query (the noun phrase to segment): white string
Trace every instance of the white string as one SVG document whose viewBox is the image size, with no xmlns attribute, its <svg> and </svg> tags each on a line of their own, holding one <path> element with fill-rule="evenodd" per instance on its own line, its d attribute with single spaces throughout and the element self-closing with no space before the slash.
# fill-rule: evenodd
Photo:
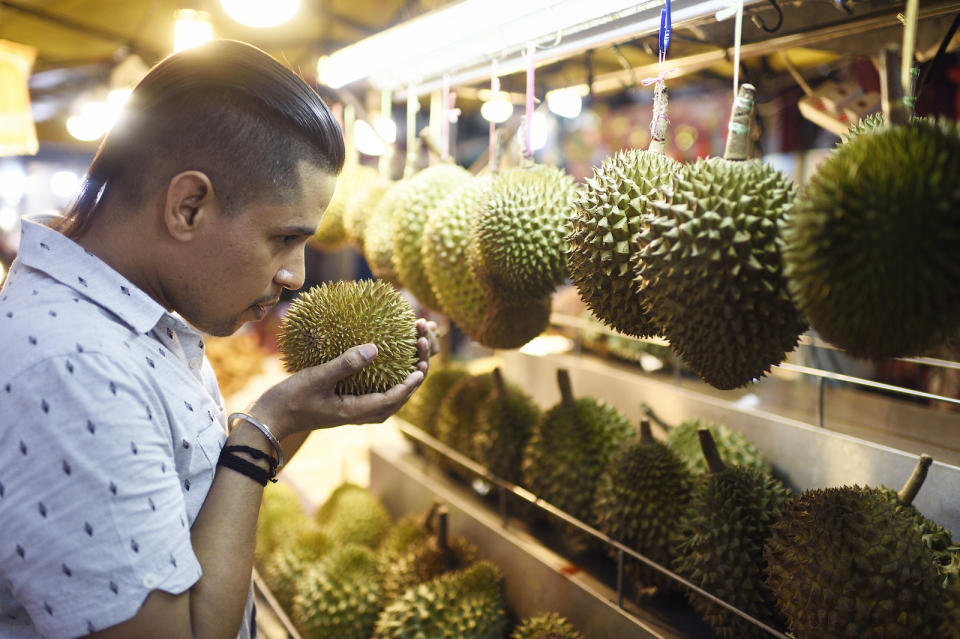
<svg viewBox="0 0 960 639">
<path fill-rule="evenodd" d="M 740 51 L 741 47 L 744 0 L 737 0 L 737 11 L 735 21 L 735 29 L 733 83 L 733 94 L 735 98 L 737 94 L 739 86 Z"/>
</svg>

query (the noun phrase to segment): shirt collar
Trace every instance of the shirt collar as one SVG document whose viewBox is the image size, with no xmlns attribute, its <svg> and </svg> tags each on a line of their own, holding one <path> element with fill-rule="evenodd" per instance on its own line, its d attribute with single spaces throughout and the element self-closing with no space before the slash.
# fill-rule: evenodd
<svg viewBox="0 0 960 639">
<path fill-rule="evenodd" d="M 41 223 L 50 216 L 27 216 L 22 219 L 22 232 L 18 257 L 23 264 L 46 274 L 111 312 L 138 333 L 148 333 L 168 311 L 144 292 L 96 256 L 65 236 Z"/>
</svg>

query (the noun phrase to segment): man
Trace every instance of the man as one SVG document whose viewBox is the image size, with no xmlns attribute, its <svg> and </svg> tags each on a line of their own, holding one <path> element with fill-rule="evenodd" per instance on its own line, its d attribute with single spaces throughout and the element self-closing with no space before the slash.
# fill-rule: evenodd
<svg viewBox="0 0 960 639">
<path fill-rule="evenodd" d="M 171 56 L 154 68 L 132 93 L 125 115 L 100 146 L 76 204 L 65 218 L 47 225 L 25 219 L 19 256 L 0 295 L 0 343 L 5 360 L 0 381 L 0 638 L 220 638 L 251 637 L 250 581 L 256 521 L 262 492 L 280 457 L 290 458 L 311 429 L 384 420 L 402 405 L 426 375 L 430 327 L 420 320 L 420 368 L 388 393 L 340 397 L 332 392 L 336 381 L 362 368 L 376 356 L 375 345 L 357 345 L 332 362 L 294 374 L 258 398 L 226 436 L 226 418 L 213 373 L 204 357 L 202 334 L 229 335 L 276 303 L 282 290 L 303 286 L 303 249 L 330 199 L 345 154 L 340 129 L 320 98 L 299 78 L 261 51 L 238 42 L 218 41 Z"/>
</svg>

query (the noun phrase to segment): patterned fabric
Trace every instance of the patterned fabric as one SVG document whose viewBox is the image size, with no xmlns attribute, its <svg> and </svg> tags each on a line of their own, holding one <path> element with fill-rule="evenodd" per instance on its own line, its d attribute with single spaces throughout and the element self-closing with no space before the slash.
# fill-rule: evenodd
<svg viewBox="0 0 960 639">
<path fill-rule="evenodd" d="M 0 638 L 75 638 L 132 618 L 152 589 L 178 594 L 190 588 L 202 574 L 191 544 L 189 532 L 212 482 L 216 461 L 225 440 L 225 413 L 214 374 L 205 358 L 202 336 L 84 248 L 36 221 L 24 220 L 19 254 L 0 296 L 0 536 Z M 249 638 L 250 598 L 240 638 Z"/>
</svg>

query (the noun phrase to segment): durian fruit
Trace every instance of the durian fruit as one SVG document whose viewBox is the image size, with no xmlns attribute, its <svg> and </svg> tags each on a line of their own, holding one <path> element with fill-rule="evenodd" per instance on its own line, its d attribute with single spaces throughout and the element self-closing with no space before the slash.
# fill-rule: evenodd
<svg viewBox="0 0 960 639">
<path fill-rule="evenodd" d="M 644 292 L 645 308 L 682 360 L 707 383 L 724 390 L 742 386 L 765 374 L 771 366 L 780 363 L 795 346 L 806 326 L 789 296 L 782 270 L 779 224 L 794 202 L 795 184 L 774 168 L 757 160 L 708 159 L 683 167 L 660 192 L 660 199 L 651 202 L 653 216 L 638 237 L 639 249 L 634 256 L 637 284 Z M 750 128 L 741 122 L 746 104 L 752 114 L 752 100 L 740 96 L 731 123 L 740 125 L 745 133 Z M 733 151 L 739 138 L 731 135 L 725 157 L 747 157 Z M 748 84 L 740 90 L 753 90 Z"/>
<path fill-rule="evenodd" d="M 380 281 L 362 280 L 325 283 L 299 295 L 290 306 L 282 321 L 277 335 L 278 345 L 286 370 L 292 372 L 331 361 L 353 346 L 368 343 L 375 343 L 379 353 L 371 363 L 358 372 L 336 383 L 336 394 L 359 394 L 383 392 L 402 382 L 415 370 L 418 361 L 416 319 L 408 302 L 392 286 Z"/>
<path fill-rule="evenodd" d="M 488 561 L 479 561 L 469 568 L 442 576 L 408 590 L 384 609 L 377 621 L 373 639 L 503 639 L 507 623 L 502 592 L 502 576 L 498 568 Z"/>
<path fill-rule="evenodd" d="M 379 175 L 376 169 L 362 165 L 352 163 L 345 166 L 337 178 L 334 193 L 326 209 L 314 234 L 309 241 L 313 247 L 323 250 L 334 250 L 342 248 L 346 244 L 347 238 L 344 222 L 345 213 L 349 202 L 358 188 L 375 180 Z"/>
<path fill-rule="evenodd" d="M 543 164 L 528 168 L 511 168 L 495 177 L 490 195 L 481 211 L 473 221 L 468 247 L 469 265 L 474 275 L 486 290 L 514 300 L 538 299 L 551 294 L 566 276 L 566 243 L 563 229 L 565 220 L 576 193 L 574 179 L 560 169 Z"/>
<path fill-rule="evenodd" d="M 344 226 L 346 237 L 351 243 L 362 251 L 364 247 L 364 240 L 367 222 L 372 217 L 373 212 L 392 184 L 392 182 L 378 173 L 376 176 L 371 176 L 370 181 L 359 185 L 349 199 L 344 214 Z"/>
<path fill-rule="evenodd" d="M 556 613 L 548 613 L 525 619 L 510 635 L 510 639 L 584 639 L 583 635 L 576 630 L 570 622 Z"/>
<path fill-rule="evenodd" d="M 631 257 L 638 249 L 638 237 L 649 211 L 649 201 L 681 167 L 680 163 L 660 153 L 645 150 L 631 149 L 607 157 L 580 190 L 568 221 L 568 248 L 567 259 L 571 277 L 585 303 L 602 322 L 625 334 L 643 337 L 659 334 L 659 328 L 653 325 L 641 302 L 643 293 L 636 289 Z"/>
<path fill-rule="evenodd" d="M 866 117 L 862 118 L 856 123 L 851 125 L 848 131 L 842 135 L 839 144 L 845 144 L 861 134 L 876 131 L 885 126 L 886 118 L 882 112 L 870 114 Z"/>
<path fill-rule="evenodd" d="M 960 124 L 943 120 L 915 119 L 909 124 L 877 129 L 867 135 L 859 135 L 836 148 L 823 162 L 807 184 L 784 225 L 784 263 L 790 292 L 819 335 L 855 356 L 875 360 L 892 357 L 920 355 L 953 335 L 960 324 L 960 234 L 960 193 L 955 176 L 960 175 Z"/>
<path fill-rule="evenodd" d="M 628 546 L 666 568 L 671 568 L 676 549 L 671 536 L 690 499 L 692 475 L 678 455 L 665 444 L 654 439 L 648 422 L 645 418 L 641 423 L 639 438 L 623 447 L 613 454 L 600 480 L 597 491 L 595 509 L 597 528 L 614 539 Z M 625 571 L 640 587 L 655 586 L 660 590 L 675 591 L 680 589 L 675 581 L 656 570 L 628 557 L 625 566 Z"/>
<path fill-rule="evenodd" d="M 667 444 L 684 462 L 692 474 L 699 475 L 708 472 L 707 463 L 702 453 L 699 430 L 705 428 L 710 431 L 722 460 L 726 465 L 751 467 L 766 475 L 772 474 L 772 469 L 769 463 L 753 443 L 740 433 L 732 430 L 724 425 L 691 418 L 668 430 Z"/>
<path fill-rule="evenodd" d="M 410 179 L 404 179 L 393 183 L 382 196 L 377 204 L 370 212 L 365 223 L 363 239 L 363 248 L 364 256 L 374 276 L 395 285 L 399 285 L 399 280 L 393 264 L 393 248 L 394 244 L 393 219 L 398 202 L 405 198 L 405 194 L 412 186 Z"/>
<path fill-rule="evenodd" d="M 698 432 L 710 472 L 697 478 L 687 511 L 681 519 L 674 535 L 676 572 L 705 590 L 772 627 L 782 626 L 773 595 L 765 581 L 764 545 L 771 534 L 770 530 L 792 492 L 776 479 L 750 468 L 724 465 L 709 430 L 702 429 Z M 693 591 L 688 591 L 688 597 L 695 609 L 722 639 L 767 639 L 769 633 Z"/>
<path fill-rule="evenodd" d="M 424 228 L 429 218 L 447 194 L 472 178 L 470 173 L 457 165 L 441 164 L 424 169 L 409 179 L 410 186 L 398 197 L 391 224 L 394 241 L 392 258 L 394 268 L 402 285 L 406 288 L 424 305 L 440 311 L 440 305 L 432 290 L 424 268 L 422 253 Z"/>
<path fill-rule="evenodd" d="M 525 450 L 523 465 L 525 487 L 554 506 L 590 525 L 596 525 L 594 503 L 601 476 L 614 452 L 635 436 L 635 430 L 624 416 L 612 406 L 593 398 L 574 398 L 567 369 L 558 369 L 557 374 L 562 400 L 558 404 L 546 412 L 536 427 Z M 584 540 L 574 532 L 571 539 L 577 544 Z"/>
<path fill-rule="evenodd" d="M 381 586 L 374 553 L 367 547 L 349 543 L 331 550 L 321 562 L 305 572 L 294 597 L 293 618 L 304 639 L 369 639 L 383 607 Z"/>
<path fill-rule="evenodd" d="M 378 554 L 382 563 L 392 562 L 397 557 L 406 552 L 414 545 L 427 539 L 430 535 L 430 524 L 441 502 L 436 498 L 425 514 L 419 515 L 412 514 L 401 517 L 390 530 L 377 549 Z"/>
<path fill-rule="evenodd" d="M 307 515 L 303 512 L 300 500 L 294 489 L 286 483 L 278 482 L 264 490 L 258 518 L 255 551 L 255 558 L 260 562 L 266 561 L 269 556 L 286 541 L 295 539 L 301 530 L 310 527 L 311 523 Z"/>
<path fill-rule="evenodd" d="M 437 419 L 437 438 L 455 450 L 472 459 L 477 459 L 477 453 L 474 444 L 474 438 L 479 427 L 478 416 L 479 410 L 494 390 L 494 380 L 491 372 L 463 378 L 453 386 L 443 399 Z"/>
<path fill-rule="evenodd" d="M 493 370 L 494 389 L 480 409 L 477 418 L 478 428 L 474 438 L 473 447 L 476 452 L 477 460 L 496 476 L 519 485 L 523 479 L 523 455 L 524 449 L 541 415 L 540 409 L 531 397 L 514 385 L 507 385 L 499 368 Z"/>
<path fill-rule="evenodd" d="M 411 588 L 447 573 L 464 568 L 478 560 L 479 554 L 475 546 L 463 538 L 459 537 L 450 538 L 448 534 L 448 513 L 444 507 L 440 507 L 431 526 L 432 534 L 411 546 L 408 551 L 398 556 L 384 567 L 382 578 L 384 600 L 389 603 Z"/>
<path fill-rule="evenodd" d="M 330 496 L 318 509 L 315 514 L 315 520 L 327 533 L 335 544 L 353 543 L 371 548 L 375 548 L 387 534 L 392 524 L 389 514 L 380 500 L 367 489 L 352 483 L 346 482 L 336 488 Z"/>
<path fill-rule="evenodd" d="M 470 375 L 463 368 L 455 366 L 447 366 L 436 370 L 431 370 L 420 386 L 414 393 L 401 410 L 398 415 L 418 428 L 432 436 L 437 436 L 437 421 L 443 399 L 455 384 Z"/>
<path fill-rule="evenodd" d="M 264 563 L 263 577 L 275 597 L 285 610 L 291 610 L 297 587 L 304 573 L 333 548 L 333 544 L 326 532 L 310 520 L 311 525 L 300 533 L 292 542 L 276 549 Z"/>
<path fill-rule="evenodd" d="M 495 177 L 482 176 L 465 182 L 448 194 L 430 216 L 424 229 L 422 252 L 424 268 L 441 310 L 470 338 L 490 348 L 517 348 L 542 332 L 549 323 L 550 304 L 549 297 L 525 299 L 513 299 L 499 291 L 487 291 L 478 281 L 469 267 L 467 260 L 471 225 L 490 197 Z"/>
<path fill-rule="evenodd" d="M 778 521 L 774 525 L 764 553 L 767 564 L 767 582 L 796 639 L 838 639 L 844 637 L 859 637 L 863 639 L 929 637 L 946 638 L 959 636 L 956 614 L 957 591 L 949 585 L 945 588 L 932 554 L 921 538 L 913 517 L 879 490 L 854 485 L 835 488 L 807 490 L 786 504 Z"/>
</svg>

